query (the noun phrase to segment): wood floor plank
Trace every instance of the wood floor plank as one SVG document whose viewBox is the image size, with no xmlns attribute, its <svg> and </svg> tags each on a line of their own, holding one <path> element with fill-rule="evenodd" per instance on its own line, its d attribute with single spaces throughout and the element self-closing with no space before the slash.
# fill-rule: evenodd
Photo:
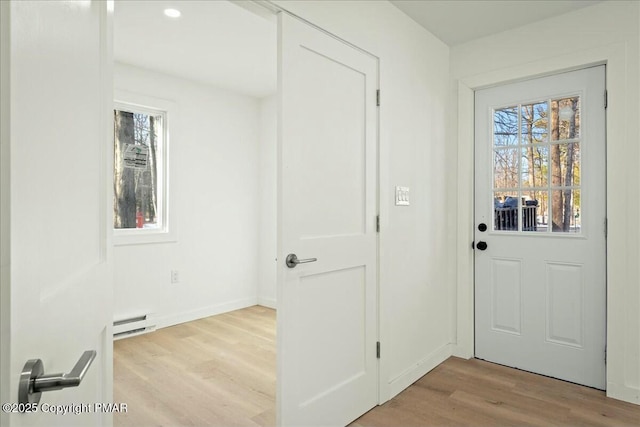
<svg viewBox="0 0 640 427">
<path fill-rule="evenodd" d="M 275 425 L 275 311 L 257 306 L 242 310 L 162 329 L 152 333 L 116 341 L 114 345 L 114 393 L 116 401 L 128 403 L 129 412 L 114 415 L 114 425 L 119 427 L 138 426 L 264 426 Z"/>
<path fill-rule="evenodd" d="M 267 427 L 275 425 L 276 351 L 275 310 L 256 306 L 159 330 L 152 333 L 116 341 L 114 345 L 114 401 L 128 403 L 128 413 L 114 413 L 115 427 L 178 426 L 230 426 Z M 351 427 L 385 427 L 472 426 L 476 427 L 515 426 L 573 426 L 640 427 L 640 406 L 607 398 L 601 391 L 475 359 L 467 360 L 451 357 L 390 401 L 373 409 L 352 423 Z"/>
<path fill-rule="evenodd" d="M 607 398 L 605 392 L 475 359 L 467 360 L 452 357 L 420 379 L 406 390 L 388 402 L 371 410 L 353 423 L 353 427 L 374 427 L 395 425 L 421 427 L 447 425 L 468 426 L 599 426 L 640 427 L 640 406 Z M 399 412 L 405 413 L 401 423 L 393 424 L 394 415 Z M 437 413 L 442 419 L 435 421 L 424 412 Z M 414 396 L 409 402 L 406 398 L 407 393 Z M 420 407 L 416 407 L 415 398 L 421 401 Z"/>
</svg>

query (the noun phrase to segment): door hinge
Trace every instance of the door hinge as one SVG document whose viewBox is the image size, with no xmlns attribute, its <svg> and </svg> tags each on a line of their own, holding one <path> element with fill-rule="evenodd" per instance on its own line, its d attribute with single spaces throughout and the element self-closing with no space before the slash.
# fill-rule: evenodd
<svg viewBox="0 0 640 427">
<path fill-rule="evenodd" d="M 379 88 L 376 92 L 376 105 L 379 106 L 380 106 L 380 92 Z"/>
<path fill-rule="evenodd" d="M 608 236 L 608 218 L 605 218 L 604 223 L 604 233 L 606 239 Z"/>
<path fill-rule="evenodd" d="M 605 345 L 604 354 L 604 362 L 606 366 L 607 360 L 607 348 Z"/>
<path fill-rule="evenodd" d="M 376 232 L 380 232 L 380 217 L 378 214 L 376 217 Z"/>
<path fill-rule="evenodd" d="M 376 356 L 379 360 L 380 358 L 380 342 L 377 342 L 376 345 Z"/>
<path fill-rule="evenodd" d="M 604 95 L 604 108 L 607 109 L 608 105 L 608 92 L 609 91 L 605 90 Z"/>
</svg>

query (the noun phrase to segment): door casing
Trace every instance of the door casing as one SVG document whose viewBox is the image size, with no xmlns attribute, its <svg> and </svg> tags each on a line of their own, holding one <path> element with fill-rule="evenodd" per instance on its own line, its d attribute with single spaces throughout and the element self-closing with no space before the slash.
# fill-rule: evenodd
<svg viewBox="0 0 640 427">
<path fill-rule="evenodd" d="M 10 87 L 9 66 L 10 44 L 10 29 L 9 2 L 1 1 L 0 6 L 0 91 L 3 95 L 0 100 L 0 326 L 0 372 L 3 379 L 11 375 L 10 368 L 10 317 L 11 313 L 10 306 L 10 251 L 11 247 L 10 234 L 10 186 L 9 178 L 10 166 L 10 154 L 9 139 L 10 135 L 9 122 Z M 0 402 L 10 402 L 10 381 L 2 380 L 0 384 Z M 0 425 L 9 425 L 9 414 L 2 411 L 0 415 Z"/>
</svg>

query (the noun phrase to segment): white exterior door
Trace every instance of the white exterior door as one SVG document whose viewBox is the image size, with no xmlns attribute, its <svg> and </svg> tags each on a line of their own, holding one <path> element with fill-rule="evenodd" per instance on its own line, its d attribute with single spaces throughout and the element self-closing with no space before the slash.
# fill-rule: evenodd
<svg viewBox="0 0 640 427">
<path fill-rule="evenodd" d="M 2 382 L 4 410 L 2 426 L 86 426 L 109 425 L 111 414 L 95 403 L 110 403 L 112 398 L 111 272 L 109 262 L 109 188 L 111 180 L 107 165 L 113 143 L 109 141 L 112 91 L 109 58 L 108 2 L 13 1 L 2 4 L 3 139 L 2 144 L 2 311 Z M 17 406 L 21 373 L 28 359 L 41 359 L 45 374 L 70 373 L 86 350 L 96 350 L 96 356 L 78 387 L 42 393 L 39 406 Z"/>
<path fill-rule="evenodd" d="M 278 246 L 278 424 L 289 426 L 317 425 L 328 426 L 345 425 L 377 404 L 378 366 L 376 355 L 377 320 L 377 243 L 376 226 L 377 204 L 377 59 L 284 13 L 279 13 L 280 46 L 280 98 Z M 284 262 L 291 253 L 301 260 L 318 259 L 289 267 Z"/>
<path fill-rule="evenodd" d="M 478 91 L 476 95 L 475 202 L 475 357 L 598 388 L 605 389 L 606 256 L 605 155 L 605 69 L 601 66 Z"/>
</svg>

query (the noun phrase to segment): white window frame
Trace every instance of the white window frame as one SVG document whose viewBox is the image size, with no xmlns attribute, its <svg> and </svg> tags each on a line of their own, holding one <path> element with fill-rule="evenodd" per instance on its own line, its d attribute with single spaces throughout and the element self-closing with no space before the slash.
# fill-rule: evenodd
<svg viewBox="0 0 640 427">
<path fill-rule="evenodd" d="M 171 136 L 175 136 L 177 111 L 176 104 L 170 101 L 149 96 L 120 90 L 115 90 L 113 110 L 133 111 L 142 113 L 161 114 L 164 120 L 163 127 L 163 136 L 159 150 L 161 159 L 157 172 L 158 180 L 161 184 L 157 196 L 160 213 L 159 218 L 160 226 L 156 228 L 113 229 L 113 241 L 115 246 L 173 242 L 177 242 L 177 226 L 176 211 L 173 201 L 173 195 L 174 181 L 170 179 L 171 169 L 170 142 Z"/>
</svg>

